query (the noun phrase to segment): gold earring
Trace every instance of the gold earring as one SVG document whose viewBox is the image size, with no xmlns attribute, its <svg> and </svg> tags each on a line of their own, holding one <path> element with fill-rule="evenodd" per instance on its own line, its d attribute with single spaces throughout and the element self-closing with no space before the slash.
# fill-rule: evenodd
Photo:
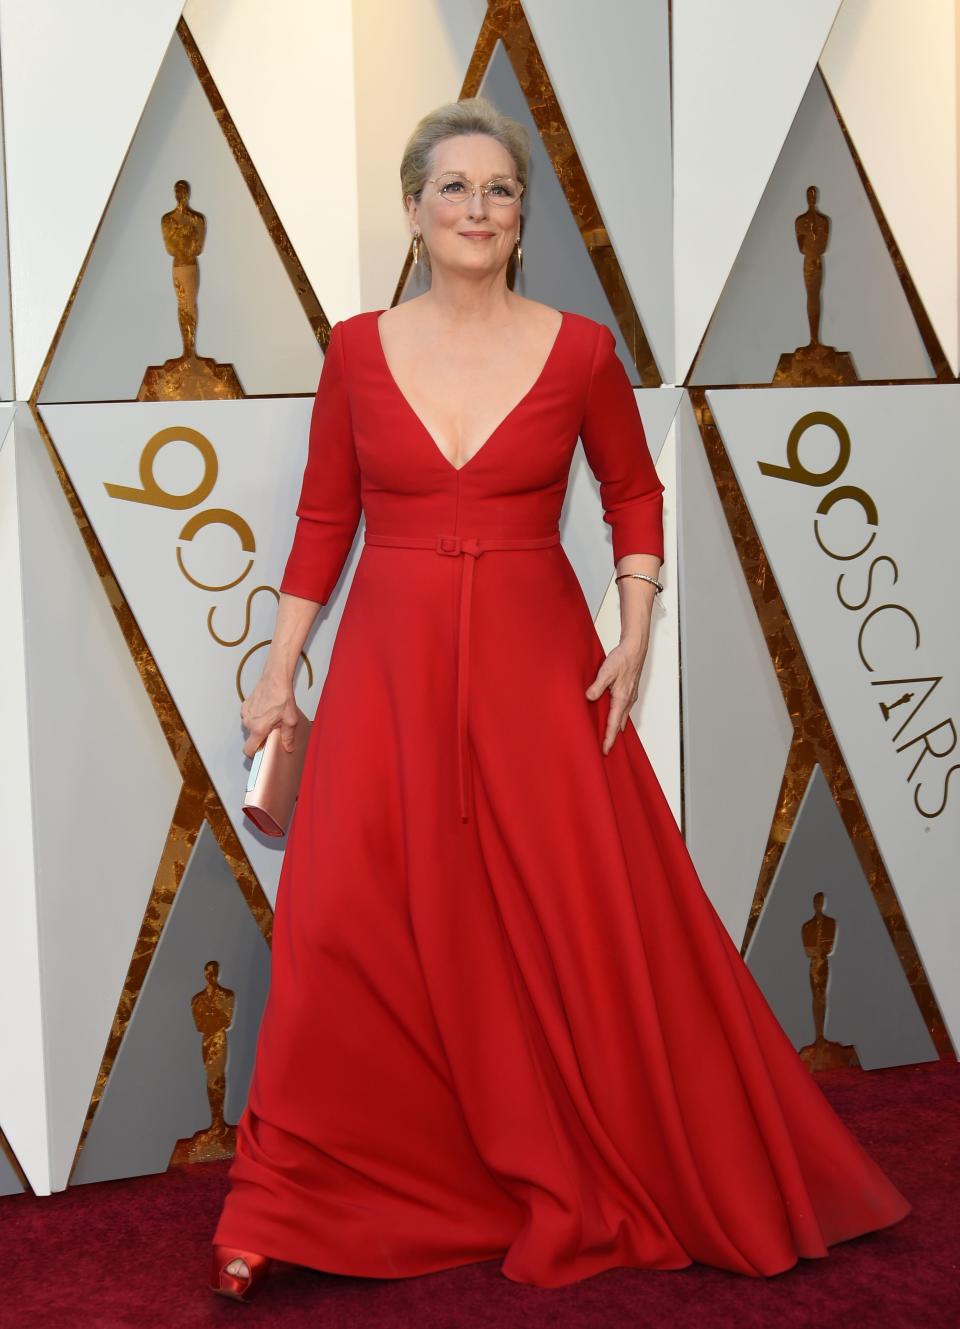
<svg viewBox="0 0 960 1329">
<path fill-rule="evenodd" d="M 518 232 L 515 245 L 516 251 L 516 257 L 518 268 L 522 270 L 523 251 L 520 242 L 520 237 Z"/>
<path fill-rule="evenodd" d="M 419 263 L 420 246 L 421 242 L 420 237 L 420 232 L 415 232 L 413 238 L 412 244 L 413 254 L 413 261 L 415 265 Z"/>
</svg>

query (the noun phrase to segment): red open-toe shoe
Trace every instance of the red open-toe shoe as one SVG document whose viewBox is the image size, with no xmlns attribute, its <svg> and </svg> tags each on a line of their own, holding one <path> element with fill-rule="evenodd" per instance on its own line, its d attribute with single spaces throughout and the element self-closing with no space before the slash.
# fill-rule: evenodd
<svg viewBox="0 0 960 1329">
<path fill-rule="evenodd" d="M 222 1245 L 213 1245 L 212 1256 L 210 1286 L 213 1291 L 240 1301 L 251 1302 L 265 1281 L 271 1266 L 271 1258 L 260 1254 Z M 227 1267 L 237 1258 L 243 1259 L 249 1271 L 249 1276 L 227 1273 Z"/>
</svg>

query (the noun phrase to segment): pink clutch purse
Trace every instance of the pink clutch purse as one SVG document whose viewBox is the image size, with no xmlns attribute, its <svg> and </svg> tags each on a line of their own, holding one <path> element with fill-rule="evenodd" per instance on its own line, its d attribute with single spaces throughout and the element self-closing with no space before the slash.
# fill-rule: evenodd
<svg viewBox="0 0 960 1329">
<path fill-rule="evenodd" d="M 295 744 L 293 752 L 286 752 L 282 746 L 279 727 L 272 730 L 263 744 L 254 755 L 242 807 L 245 815 L 263 834 L 278 838 L 286 834 L 294 809 L 308 743 L 311 722 L 300 710 L 299 719 L 294 731 Z"/>
</svg>

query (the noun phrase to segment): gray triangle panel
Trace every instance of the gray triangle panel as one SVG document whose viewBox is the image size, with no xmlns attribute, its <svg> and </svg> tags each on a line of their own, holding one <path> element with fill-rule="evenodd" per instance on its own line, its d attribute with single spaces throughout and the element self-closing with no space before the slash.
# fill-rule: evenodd
<svg viewBox="0 0 960 1329">
<path fill-rule="evenodd" d="M 694 384 L 770 383 L 780 356 L 810 341 L 803 259 L 795 233 L 795 218 L 808 209 L 807 188 L 817 187 L 816 210 L 829 218 L 829 234 L 822 262 L 820 342 L 849 353 L 861 381 L 936 377 L 854 160 L 833 109 L 821 75 L 816 68 L 714 312 L 690 380 Z"/>
<path fill-rule="evenodd" d="M 235 1125 L 246 1101 L 260 1021 L 269 984 L 270 953 L 210 829 L 204 823 L 164 927 L 89 1132 L 71 1178 L 71 1185 L 165 1171 L 177 1142 L 211 1126 L 211 1114 L 200 1038 L 190 1002 L 205 986 L 204 966 L 213 959 L 219 963 L 218 984 L 234 993 L 232 1021 L 227 1032 L 225 1121 Z"/>
<path fill-rule="evenodd" d="M 809 960 L 803 945 L 802 926 L 814 913 L 814 895 L 824 892 L 823 911 L 836 921 L 836 934 L 828 963 L 827 1005 L 824 1032 L 826 1039 L 855 1047 L 860 1064 L 865 1069 L 934 1061 L 938 1055 L 822 771 L 816 765 L 803 799 L 744 959 L 797 1050 L 814 1040 Z"/>
<path fill-rule="evenodd" d="M 42 402 L 135 400 L 146 369 L 183 353 L 171 259 L 161 228 L 161 218 L 177 206 L 174 184 L 182 178 L 191 186 L 187 205 L 205 219 L 205 232 L 198 258 L 196 354 L 232 366 L 246 395 L 314 393 L 322 364 L 320 346 L 179 36 L 173 35 L 106 210 L 39 398 Z"/>
<path fill-rule="evenodd" d="M 23 1193 L 24 1188 L 17 1173 L 4 1152 L 0 1149 L 0 1196 L 6 1196 Z"/>
</svg>

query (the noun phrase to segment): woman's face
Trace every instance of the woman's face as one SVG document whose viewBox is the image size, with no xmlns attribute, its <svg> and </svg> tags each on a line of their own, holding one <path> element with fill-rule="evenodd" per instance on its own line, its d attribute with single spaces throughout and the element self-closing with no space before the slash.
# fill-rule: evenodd
<svg viewBox="0 0 960 1329">
<path fill-rule="evenodd" d="M 424 186 L 419 204 L 408 195 L 407 204 L 412 234 L 419 230 L 429 254 L 432 270 L 445 269 L 464 275 L 491 275 L 506 266 L 520 229 L 520 200 L 504 206 L 493 204 L 477 189 L 473 197 L 458 203 L 449 202 L 439 195 L 435 184 L 429 183 Z M 433 151 L 430 177 L 437 177 L 449 172 L 459 173 L 478 186 L 498 177 L 516 178 L 516 169 L 512 157 L 498 141 L 486 133 L 456 135 L 440 142 Z"/>
</svg>

